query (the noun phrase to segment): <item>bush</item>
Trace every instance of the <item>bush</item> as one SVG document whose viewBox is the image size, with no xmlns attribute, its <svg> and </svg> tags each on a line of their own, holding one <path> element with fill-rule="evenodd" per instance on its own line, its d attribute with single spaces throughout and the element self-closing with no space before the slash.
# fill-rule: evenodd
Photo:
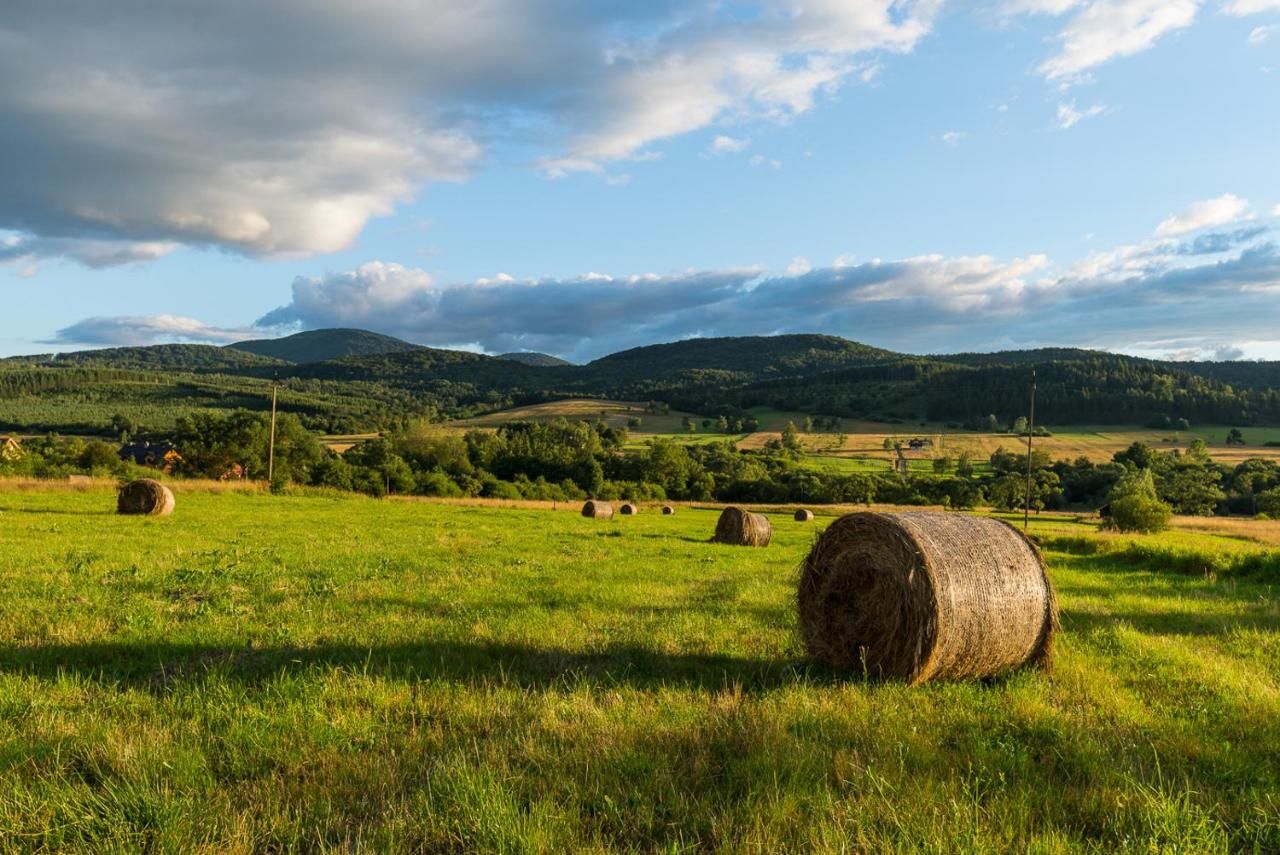
<svg viewBox="0 0 1280 855">
<path fill-rule="evenodd" d="M 1133 495 L 1114 500 L 1111 504 L 1111 515 L 1105 526 L 1123 532 L 1156 533 L 1163 530 L 1167 527 L 1172 514 L 1170 507 L 1157 499 Z"/>
<path fill-rule="evenodd" d="M 1110 495 L 1110 515 L 1103 527 L 1126 532 L 1154 533 L 1166 529 L 1172 514 L 1171 507 L 1158 499 L 1153 478 L 1150 469 L 1138 469 L 1130 471 L 1117 482 Z"/>
</svg>

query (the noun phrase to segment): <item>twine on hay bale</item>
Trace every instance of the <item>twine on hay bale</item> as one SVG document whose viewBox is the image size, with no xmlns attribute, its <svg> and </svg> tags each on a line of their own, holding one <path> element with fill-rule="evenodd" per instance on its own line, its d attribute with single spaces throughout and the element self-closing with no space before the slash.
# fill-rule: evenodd
<svg viewBox="0 0 1280 855">
<path fill-rule="evenodd" d="M 662 515 L 675 515 L 675 508 L 670 505 L 664 505 L 661 511 Z"/>
<path fill-rule="evenodd" d="M 634 515 L 640 512 L 636 504 L 628 502 L 620 506 L 620 513 L 623 515 Z"/>
<path fill-rule="evenodd" d="M 588 500 L 584 505 L 582 509 L 582 516 L 589 518 L 602 519 L 611 519 L 614 513 L 611 503 L 595 500 Z"/>
<path fill-rule="evenodd" d="M 800 509 L 794 512 L 794 520 L 800 522 L 808 522 L 814 520 L 814 514 L 812 511 L 805 509 Z"/>
<path fill-rule="evenodd" d="M 718 520 L 712 541 L 727 544 L 760 547 L 766 547 L 770 542 L 772 531 L 770 522 L 764 515 L 753 513 L 732 506 L 724 509 Z"/>
<path fill-rule="evenodd" d="M 127 483 L 119 489 L 117 499 L 117 514 L 137 515 L 166 516 L 172 513 L 175 507 L 175 497 L 168 487 L 152 479 L 141 479 Z"/>
<path fill-rule="evenodd" d="M 868 676 L 898 678 L 914 684 L 930 680 L 992 677 L 1024 666 L 1049 667 L 1058 617 L 1056 599 L 1038 549 L 1013 527 L 999 520 L 936 512 L 868 513 L 841 516 L 818 537 L 801 567 L 798 601 L 800 631 L 809 655 L 835 668 L 864 671 Z"/>
</svg>

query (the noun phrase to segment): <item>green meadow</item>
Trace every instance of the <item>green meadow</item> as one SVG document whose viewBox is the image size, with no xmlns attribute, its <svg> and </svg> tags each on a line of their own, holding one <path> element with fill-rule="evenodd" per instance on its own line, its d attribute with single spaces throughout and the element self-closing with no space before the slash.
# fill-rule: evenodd
<svg viewBox="0 0 1280 855">
<path fill-rule="evenodd" d="M 992 681 L 903 687 L 808 665 L 795 633 L 794 569 L 828 516 L 806 525 L 774 513 L 775 542 L 760 550 L 708 544 L 717 511 L 691 508 L 595 522 L 566 509 L 207 491 L 177 483 L 178 512 L 165 519 L 115 517 L 110 488 L 0 487 L 0 851 L 113 852 L 1171 852 L 1280 852 L 1280 598 L 1271 526 L 1178 531 L 1151 539 L 1099 534 L 1093 524 L 1061 516 L 1034 520 L 1063 609 L 1055 669 Z"/>
</svg>

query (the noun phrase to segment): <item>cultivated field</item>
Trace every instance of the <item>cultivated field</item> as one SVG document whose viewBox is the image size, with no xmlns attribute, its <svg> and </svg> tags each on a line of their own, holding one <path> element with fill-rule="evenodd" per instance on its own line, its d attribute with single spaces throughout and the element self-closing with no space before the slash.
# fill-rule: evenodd
<svg viewBox="0 0 1280 855">
<path fill-rule="evenodd" d="M 775 514 L 775 543 L 762 551 L 707 544 L 716 513 L 708 508 L 593 522 L 563 509 L 188 489 L 177 483 L 178 512 L 168 519 L 114 517 L 109 485 L 55 489 L 0 485 L 0 851 L 423 851 L 1272 852 L 1280 850 L 1280 610 L 1274 524 L 1191 521 L 1158 538 L 1103 536 L 1073 516 L 1036 519 L 1064 614 L 1055 670 L 985 683 L 912 687 L 873 683 L 807 666 L 795 636 L 794 567 L 829 516 L 805 525 Z"/>
</svg>

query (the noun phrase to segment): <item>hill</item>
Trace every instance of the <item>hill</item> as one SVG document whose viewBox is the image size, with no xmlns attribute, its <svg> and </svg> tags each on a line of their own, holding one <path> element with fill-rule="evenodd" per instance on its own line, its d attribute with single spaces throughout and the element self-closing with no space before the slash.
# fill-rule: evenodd
<svg viewBox="0 0 1280 855">
<path fill-rule="evenodd" d="M 99 366 L 125 370 L 206 373 L 251 374 L 255 371 L 285 365 L 282 361 L 269 356 L 211 345 L 187 344 L 163 344 L 147 346 L 109 348 L 33 357 L 16 357 L 0 361 L 0 368 L 35 367 L 76 367 Z"/>
<path fill-rule="evenodd" d="M 500 354 L 496 358 L 517 362 L 526 365 L 538 367 L 560 367 L 573 365 L 573 363 L 548 354 L 530 351 L 522 351 Z"/>
<path fill-rule="evenodd" d="M 282 403 L 319 429 L 341 433 L 387 429 L 411 419 L 463 419 L 516 406 L 585 398 L 664 403 L 674 410 L 707 416 L 734 415 L 755 408 L 894 424 L 925 419 L 954 425 L 987 423 L 993 414 L 1002 426 L 1027 410 L 1030 367 L 1038 369 L 1038 421 L 1051 425 L 1100 424 L 1169 427 L 1187 420 L 1193 425 L 1280 425 L 1280 362 L 1163 362 L 1095 351 L 1060 349 L 916 357 L 821 334 L 697 339 L 633 348 L 578 366 L 540 354 L 488 355 L 424 347 L 360 330 L 321 330 L 268 341 L 244 342 L 228 347 L 174 344 L 0 360 L 0 430 L 97 432 L 118 412 L 161 430 L 180 414 L 201 409 L 263 406 L 273 374 L 283 381 Z"/>
<path fill-rule="evenodd" d="M 325 329 L 301 332 L 281 338 L 242 341 L 225 346 L 229 349 L 251 353 L 299 364 L 321 362 L 356 356 L 412 352 L 420 347 L 394 337 L 357 329 Z"/>
</svg>

